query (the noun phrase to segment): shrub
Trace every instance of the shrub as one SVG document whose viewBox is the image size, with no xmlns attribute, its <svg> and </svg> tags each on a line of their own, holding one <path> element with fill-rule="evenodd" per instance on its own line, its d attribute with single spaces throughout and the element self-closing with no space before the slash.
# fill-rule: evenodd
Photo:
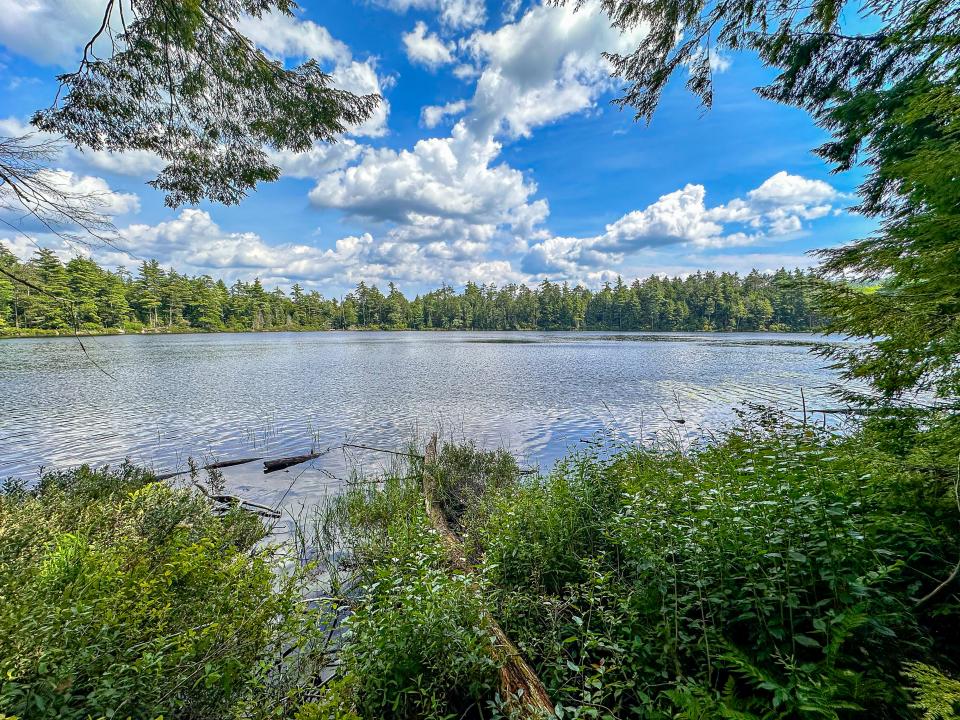
<svg viewBox="0 0 960 720">
<path fill-rule="evenodd" d="M 298 678 L 292 669 L 277 673 L 280 650 L 301 647 L 298 663 L 306 661 L 317 648 L 314 614 L 301 609 L 299 577 L 278 578 L 269 552 L 258 545 L 267 532 L 259 519 L 235 509 L 219 517 L 199 493 L 158 483 L 147 473 L 125 465 L 117 470 L 81 468 L 73 472 L 44 475 L 35 489 L 9 482 L 0 497 L 0 712 L 24 718 L 145 717 L 225 717 L 255 694 L 257 713 L 266 715 L 296 695 Z"/>
<path fill-rule="evenodd" d="M 424 518 L 419 462 L 395 467 L 385 478 L 361 478 L 328 508 L 317 532 L 353 610 L 342 655 L 342 675 L 308 711 L 343 718 L 495 716 L 498 711 L 494 671 L 480 619 L 486 608 L 536 669 L 564 717 L 776 720 L 914 717 L 917 707 L 933 720 L 953 712 L 953 680 L 960 655 L 960 606 L 955 585 L 925 603 L 917 602 L 951 573 L 960 539 L 955 477 L 944 461 L 956 438 L 941 424 L 915 423 L 910 429 L 874 421 L 846 436 L 837 436 L 763 412 L 727 435 L 687 451 L 606 444 L 569 457 L 546 476 L 521 475 L 509 458 L 470 446 L 445 445 L 435 467 L 444 511 L 464 538 L 477 582 L 447 569 L 442 547 Z"/>
<path fill-rule="evenodd" d="M 352 573 L 347 600 L 351 613 L 346 622 L 339 655 L 341 679 L 328 687 L 320 703 L 304 710 L 312 719 L 323 708 L 333 717 L 349 718 L 353 712 L 364 718 L 436 718 L 485 717 L 480 710 L 494 695 L 498 666 L 491 656 L 492 641 L 482 619 L 482 594 L 477 579 L 449 571 L 445 553 L 425 516 L 418 465 L 415 472 L 401 467 L 381 484 L 361 484 L 329 502 L 315 524 L 315 538 L 335 539 L 346 547 L 332 554 L 328 544 L 325 552 L 338 558 L 332 574 Z"/>
<path fill-rule="evenodd" d="M 956 655 L 950 634 L 930 632 L 935 626 L 955 626 L 959 611 L 955 602 L 928 614 L 913 603 L 931 577 L 946 576 L 950 561 L 943 551 L 957 546 L 957 522 L 945 501 L 946 487 L 863 444 L 863 436 L 839 439 L 787 424 L 769 428 L 751 426 L 687 455 L 614 447 L 576 456 L 539 481 L 519 485 L 504 492 L 479 534 L 495 586 L 501 623 L 532 658 L 557 698 L 576 715 L 592 716 L 599 708 L 613 714 L 754 717 L 839 717 L 858 710 L 893 717 L 909 717 L 909 695 L 899 678 L 903 659 Z"/>
</svg>

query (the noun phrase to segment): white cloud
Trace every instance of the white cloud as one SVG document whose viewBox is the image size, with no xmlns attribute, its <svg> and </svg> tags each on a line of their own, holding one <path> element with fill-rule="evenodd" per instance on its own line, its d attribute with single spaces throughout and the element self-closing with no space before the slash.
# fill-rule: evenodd
<svg viewBox="0 0 960 720">
<path fill-rule="evenodd" d="M 269 12 L 260 18 L 243 17 L 237 26 L 256 43 L 263 51 L 280 59 L 296 59 L 313 58 L 332 65 L 331 73 L 335 87 L 360 95 L 373 94 L 383 95 L 391 81 L 378 75 L 376 69 L 376 58 L 359 61 L 354 58 L 350 49 L 345 43 L 334 38 L 326 28 L 306 19 Z M 384 97 L 371 117 L 360 125 L 351 129 L 351 134 L 358 136 L 380 137 L 386 134 L 390 105 Z"/>
<path fill-rule="evenodd" d="M 464 48 L 482 68 L 472 105 L 471 125 L 477 134 L 507 133 L 512 136 L 528 136 L 533 129 L 568 115 L 593 107 L 600 95 L 615 86 L 609 62 L 602 57 L 602 52 L 624 52 L 635 47 L 645 30 L 640 28 L 624 33 L 610 26 L 610 21 L 595 2 L 590 2 L 575 12 L 570 4 L 561 8 L 540 5 L 529 10 L 518 22 L 505 25 L 494 32 L 477 32 L 464 42 Z"/>
<path fill-rule="evenodd" d="M 479 76 L 480 70 L 472 65 L 468 64 L 460 64 L 455 67 L 452 72 L 454 76 L 463 81 L 469 81 Z"/>
<path fill-rule="evenodd" d="M 60 169 L 44 171 L 45 181 L 65 192 L 91 198 L 100 211 L 111 216 L 118 216 L 138 212 L 140 207 L 139 197 L 135 194 L 114 191 L 104 179 L 88 175 L 82 176 L 70 171 Z"/>
<path fill-rule="evenodd" d="M 416 10 L 437 12 L 442 23 L 446 26 L 453 29 L 464 29 L 482 25 L 486 19 L 486 9 L 485 0 L 375 0 L 378 4 L 394 11 L 402 13 L 412 9 Z"/>
<path fill-rule="evenodd" d="M 456 125 L 450 138 L 433 138 L 419 141 L 412 150 L 368 149 L 357 164 L 321 177 L 309 196 L 315 205 L 343 209 L 352 214 L 377 221 L 390 221 L 403 224 L 425 217 L 456 219 L 471 224 L 513 225 L 528 221 L 528 203 L 537 186 L 526 180 L 521 172 L 505 164 L 493 165 L 502 148 L 493 138 L 479 139 L 472 135 L 462 122 Z M 545 202 L 536 201 L 540 217 L 545 216 Z"/>
<path fill-rule="evenodd" d="M 418 20 L 412 31 L 403 34 L 402 38 L 405 48 L 406 55 L 411 62 L 423 65 L 433 70 L 454 61 L 454 44 L 442 40 L 437 34 L 428 31 L 426 23 Z"/>
<path fill-rule="evenodd" d="M 387 83 L 376 74 L 375 61 L 371 59 L 364 62 L 354 61 L 338 66 L 333 72 L 333 79 L 335 86 L 358 95 L 371 94 L 381 95 L 381 100 L 371 116 L 364 122 L 351 130 L 351 134 L 358 136 L 380 137 L 386 135 L 388 131 L 387 127 L 390 108 L 389 102 L 383 95 Z"/>
<path fill-rule="evenodd" d="M 514 21 L 522 6 L 523 0 L 505 0 L 503 4 L 502 16 L 503 22 L 512 22 Z"/>
<path fill-rule="evenodd" d="M 757 188 L 748 192 L 748 197 L 753 201 L 778 206 L 814 205 L 834 200 L 837 196 L 837 191 L 826 182 L 819 180 L 813 180 L 790 174 L 785 171 L 780 171 L 769 178 Z"/>
<path fill-rule="evenodd" d="M 67 152 L 79 162 L 109 173 L 139 178 L 156 176 L 166 164 L 164 160 L 154 153 L 141 150 L 135 150 L 118 153 L 102 151 L 79 150 L 71 147 Z"/>
<path fill-rule="evenodd" d="M 810 179 L 780 171 L 766 180 L 757 188 L 748 192 L 746 199 L 735 199 L 710 211 L 711 217 L 720 222 L 739 222 L 754 228 L 766 228 L 771 234 L 782 235 L 799 231 L 804 220 L 813 220 L 829 214 L 833 209 L 833 203 L 842 197 L 835 189 L 824 181 Z"/>
<path fill-rule="evenodd" d="M 238 29 L 252 40 L 264 51 L 279 58 L 312 58 L 319 61 L 330 60 L 339 63 L 350 62 L 351 54 L 349 47 L 341 41 L 335 39 L 327 29 L 309 20 L 304 20 L 293 16 L 276 13 L 268 13 L 258 19 L 247 16 L 240 18 L 237 24 Z"/>
<path fill-rule="evenodd" d="M 41 170 L 36 177 L 36 185 L 45 186 L 62 195 L 67 201 L 76 206 L 111 218 L 138 212 L 140 208 L 139 198 L 136 194 L 113 191 L 105 180 L 99 177 L 77 174 L 71 171 L 57 168 Z M 26 202 L 32 211 L 36 211 L 43 215 L 49 214 L 42 203 L 35 203 L 28 196 L 26 200 L 18 200 L 7 185 L 0 185 L 0 212 L 8 217 L 16 217 L 30 225 L 30 216 L 25 216 L 20 202 Z M 31 195 L 28 186 L 27 193 Z"/>
<path fill-rule="evenodd" d="M 434 128 L 443 121 L 445 117 L 459 115 L 465 111 L 467 107 L 467 103 L 463 99 L 438 106 L 426 106 L 421 109 L 421 124 L 428 128 Z"/>
<path fill-rule="evenodd" d="M 334 170 L 342 169 L 362 155 L 363 147 L 351 138 L 343 138 L 335 143 L 326 143 L 316 142 L 309 151 L 301 153 L 296 153 L 285 151 L 271 153 L 271 160 L 280 167 L 283 175 L 298 178 L 306 178 L 317 177 Z"/>
<path fill-rule="evenodd" d="M 135 150 L 119 153 L 78 149 L 66 143 L 60 143 L 58 161 L 84 168 L 92 168 L 114 174 L 141 178 L 154 176 L 164 167 L 165 162 L 153 152 Z M 57 136 L 41 132 L 13 116 L 0 119 L 0 136 L 15 137 L 31 136 L 31 142 L 55 141 Z"/>
<path fill-rule="evenodd" d="M 9 51 L 28 58 L 40 65 L 57 65 L 65 67 L 79 62 L 82 46 L 93 37 L 102 20 L 106 6 L 103 0 L 0 0 L 0 43 Z M 119 2 L 114 12 L 119 18 Z"/>
<path fill-rule="evenodd" d="M 170 220 L 153 225 L 134 224 L 120 230 L 117 246 L 131 250 L 131 256 L 102 245 L 80 249 L 55 237 L 43 237 L 42 242 L 66 259 L 81 251 L 108 267 L 122 265 L 133 269 L 140 263 L 137 257 L 155 258 L 164 266 L 170 266 L 189 274 L 207 274 L 228 281 L 259 277 L 266 286 L 288 286 L 295 282 L 337 294 L 362 280 L 384 285 L 390 280 L 409 285 L 434 287 L 443 281 L 456 283 L 522 281 L 523 277 L 513 270 L 509 260 L 483 258 L 484 239 L 434 240 L 426 243 L 392 235 L 378 242 L 368 233 L 339 238 L 329 249 L 302 243 L 268 244 L 256 233 L 225 232 L 205 210 L 186 209 Z M 4 238 L 3 242 L 21 257 L 28 257 L 36 247 L 24 239 Z"/>
<path fill-rule="evenodd" d="M 727 56 L 720 53 L 714 49 L 709 50 L 709 61 L 711 70 L 716 74 L 721 74 L 727 71 L 732 65 L 732 60 Z"/>
<path fill-rule="evenodd" d="M 587 238 L 549 236 L 532 245 L 522 261 L 523 269 L 531 273 L 576 277 L 587 271 L 620 265 L 638 252 L 671 246 L 702 250 L 749 246 L 803 230 L 803 221 L 822 217 L 832 210 L 832 202 L 840 197 L 836 190 L 823 181 L 808 179 L 781 171 L 741 198 L 710 208 L 705 204 L 706 190 L 702 185 L 689 184 L 680 190 L 664 195 L 646 208 L 628 213 L 606 227 L 602 234 Z"/>
</svg>

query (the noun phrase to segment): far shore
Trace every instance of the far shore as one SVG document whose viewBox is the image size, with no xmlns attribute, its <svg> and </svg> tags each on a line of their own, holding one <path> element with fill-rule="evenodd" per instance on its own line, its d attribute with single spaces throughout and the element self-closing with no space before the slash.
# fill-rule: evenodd
<svg viewBox="0 0 960 720">
<path fill-rule="evenodd" d="M 0 329 L 0 340 L 90 337 L 188 335 L 193 334 L 207 335 L 222 334 L 263 334 L 289 332 L 295 333 L 342 332 L 366 333 L 371 332 L 467 333 L 499 332 L 504 333 L 534 332 L 563 333 L 601 332 L 605 333 L 684 334 L 767 334 L 771 333 L 788 334 L 819 334 L 823 329 L 807 329 L 801 330 L 773 328 L 757 330 L 716 330 L 712 329 L 688 330 L 660 330 L 589 328 L 547 329 L 533 328 L 491 329 L 457 328 L 405 328 L 371 327 L 327 328 L 284 327 L 257 329 L 233 329 L 207 330 L 195 328 L 178 328 L 174 327 L 127 331 L 122 329 L 84 330 L 77 331 L 61 330 L 24 330 L 11 333 Z"/>
</svg>

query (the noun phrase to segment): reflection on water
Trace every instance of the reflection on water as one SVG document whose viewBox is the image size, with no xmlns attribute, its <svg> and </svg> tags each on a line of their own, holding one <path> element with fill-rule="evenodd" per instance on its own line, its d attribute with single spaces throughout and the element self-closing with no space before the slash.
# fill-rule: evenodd
<svg viewBox="0 0 960 720">
<path fill-rule="evenodd" d="M 746 401 L 798 408 L 800 387 L 812 405 L 836 377 L 809 348 L 819 340 L 816 336 L 771 334 L 529 333 L 327 333 L 126 336 L 84 340 L 90 357 L 116 380 L 103 375 L 71 338 L 3 341 L 0 345 L 0 476 L 36 477 L 37 468 L 118 461 L 125 457 L 165 470 L 182 466 L 188 456 L 201 459 L 293 455 L 351 440 L 374 445 L 399 446 L 438 427 L 488 445 L 505 445 L 530 462 L 546 466 L 596 431 L 612 427 L 627 438 L 640 439 L 672 426 L 680 414 L 686 432 L 719 427 L 732 419 L 732 409 Z M 290 497 L 307 497 L 339 483 L 350 464 L 386 462 L 375 455 L 333 453 L 309 465 L 263 477 L 257 463 L 224 471 L 231 483 L 265 498 L 297 479 Z"/>
</svg>

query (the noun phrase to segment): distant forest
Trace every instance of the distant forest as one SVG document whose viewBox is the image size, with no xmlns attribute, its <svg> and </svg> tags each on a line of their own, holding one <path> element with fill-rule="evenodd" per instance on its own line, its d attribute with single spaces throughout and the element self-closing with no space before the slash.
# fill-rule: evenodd
<svg viewBox="0 0 960 720">
<path fill-rule="evenodd" d="M 508 284 L 501 287 L 468 283 L 461 293 L 448 285 L 410 300 L 391 282 L 385 292 L 363 282 L 339 301 L 293 284 L 289 292 L 265 289 L 260 281 L 227 283 L 207 276 L 191 277 L 161 267 L 156 261 L 143 262 L 135 276 L 123 268 L 110 272 L 87 258 L 77 257 L 64 264 L 50 250 L 39 250 L 29 262 L 22 262 L 0 246 L 0 266 L 25 283 L 0 275 L 0 334 L 27 334 L 37 331 L 179 330 L 222 331 L 321 329 L 637 330 L 652 331 L 807 331 L 824 325 L 813 304 L 814 277 L 803 271 L 782 269 L 773 274 L 697 273 L 684 278 L 651 277 L 627 283 L 620 279 L 597 290 L 545 281 L 536 286 Z"/>
</svg>

